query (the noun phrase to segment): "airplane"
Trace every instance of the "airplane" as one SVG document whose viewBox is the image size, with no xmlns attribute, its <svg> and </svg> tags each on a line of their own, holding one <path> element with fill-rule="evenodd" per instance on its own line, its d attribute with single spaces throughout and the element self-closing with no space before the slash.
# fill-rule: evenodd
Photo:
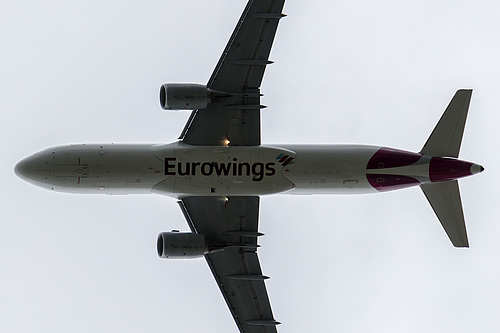
<svg viewBox="0 0 500 333">
<path fill-rule="evenodd" d="M 269 56 L 279 22 L 283 16 L 284 0 L 249 0 L 207 84 L 163 84 L 160 89 L 160 105 L 165 110 L 192 110 L 178 141 L 166 144 L 83 144 L 52 147 L 36 153 L 17 163 L 14 170 L 17 176 L 32 184 L 52 191 L 89 194 L 144 194 L 155 193 L 176 198 L 191 232 L 161 232 L 157 239 L 157 251 L 160 258 L 180 259 L 205 257 L 239 330 L 246 333 L 277 332 L 278 321 L 274 318 L 265 284 L 267 277 L 262 272 L 257 253 L 259 233 L 258 222 L 260 196 L 275 194 L 357 194 L 385 192 L 416 186 L 420 187 L 454 247 L 469 247 L 458 183 L 458 179 L 482 172 L 484 168 L 480 165 L 458 159 L 472 90 L 462 89 L 457 91 L 421 150 L 413 152 L 385 147 L 365 145 L 263 145 L 261 141 L 260 114 L 262 108 L 260 87 L 266 67 L 271 63 Z"/>
</svg>

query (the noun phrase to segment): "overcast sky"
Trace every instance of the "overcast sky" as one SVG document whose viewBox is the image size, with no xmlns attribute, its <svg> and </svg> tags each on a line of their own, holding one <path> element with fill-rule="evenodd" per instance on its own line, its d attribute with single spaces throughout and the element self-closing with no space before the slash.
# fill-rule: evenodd
<svg viewBox="0 0 500 333">
<path fill-rule="evenodd" d="M 261 198 L 260 230 L 267 235 L 260 239 L 259 255 L 273 309 L 281 332 L 498 332 L 500 328 L 500 227 L 497 173 L 499 169 L 500 7 L 498 1 L 286 1 L 284 12 L 289 16 L 281 21 L 271 56 L 276 63 L 268 67 L 263 83 L 262 143 L 363 143 L 419 151 L 457 88 L 474 88 L 460 158 L 485 165 L 486 172 L 460 181 L 471 249 L 454 249 L 419 188 L 374 195 L 352 196 L 273 196 Z M 0 92 L 2 163 L 0 255 L 0 332 L 238 332 L 205 260 L 167 261 L 156 257 L 156 236 L 161 231 L 189 229 L 174 199 L 157 195 L 129 196 L 73 195 L 46 191 L 18 179 L 12 170 L 17 161 L 46 147 L 72 143 L 168 143 L 176 140 L 190 112 L 161 112 L 157 96 L 162 82 L 206 83 L 245 5 L 246 0 L 164 1 L 0 1 Z"/>
</svg>

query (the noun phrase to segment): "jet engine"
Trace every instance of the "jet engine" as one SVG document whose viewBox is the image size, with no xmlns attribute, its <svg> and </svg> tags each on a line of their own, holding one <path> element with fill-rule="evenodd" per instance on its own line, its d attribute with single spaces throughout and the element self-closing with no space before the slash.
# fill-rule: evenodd
<svg viewBox="0 0 500 333">
<path fill-rule="evenodd" d="M 160 103 L 163 110 L 193 110 L 206 108 L 211 101 L 213 92 L 204 85 L 198 84 L 163 84 L 160 89 Z"/>
<path fill-rule="evenodd" d="M 194 258 L 198 258 L 209 252 L 208 249 L 208 245 L 203 234 L 198 234 L 186 232 L 178 232 L 175 231 L 171 232 L 163 232 L 158 235 L 157 244 L 157 251 L 160 258 L 179 259 Z"/>
</svg>

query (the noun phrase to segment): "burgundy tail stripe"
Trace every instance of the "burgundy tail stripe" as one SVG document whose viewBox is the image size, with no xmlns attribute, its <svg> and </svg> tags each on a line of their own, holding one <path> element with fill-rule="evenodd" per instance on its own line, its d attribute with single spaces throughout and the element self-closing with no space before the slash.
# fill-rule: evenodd
<svg viewBox="0 0 500 333">
<path fill-rule="evenodd" d="M 281 163 L 286 160 L 289 156 L 290 155 L 286 155 L 282 157 L 279 161 Z"/>
</svg>

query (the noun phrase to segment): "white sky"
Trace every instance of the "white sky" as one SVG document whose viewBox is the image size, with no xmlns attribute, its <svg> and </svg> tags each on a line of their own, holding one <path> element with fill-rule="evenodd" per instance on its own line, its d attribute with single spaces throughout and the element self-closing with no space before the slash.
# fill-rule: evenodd
<svg viewBox="0 0 500 333">
<path fill-rule="evenodd" d="M 496 1 L 288 1 L 284 11 L 289 16 L 281 21 L 271 58 L 276 63 L 268 68 L 262 88 L 264 105 L 262 124 L 264 143 L 366 143 L 419 151 L 457 88 L 475 88 L 460 158 L 485 165 L 485 173 L 460 181 L 471 249 L 454 249 L 418 188 L 368 196 L 274 196 L 261 198 L 260 229 L 264 234 L 259 252 L 264 274 L 271 276 L 267 287 L 280 332 L 499 332 L 500 324 L 499 216 L 498 212 L 499 128 L 498 102 L 500 70 L 500 4 Z M 163 230 L 189 229 L 174 199 L 160 196 L 92 196 L 52 193 L 19 180 L 12 171 L 16 161 L 49 146 L 73 143 L 174 142 L 190 113 L 160 111 L 157 93 L 162 82 L 207 82 L 245 4 L 246 0 L 176 1 L 0 1 L 0 108 L 2 112 L 2 164 L 0 255 L 0 331 L 7 332 L 238 332 L 205 260 L 167 261 L 156 256 L 156 235 Z"/>
</svg>

